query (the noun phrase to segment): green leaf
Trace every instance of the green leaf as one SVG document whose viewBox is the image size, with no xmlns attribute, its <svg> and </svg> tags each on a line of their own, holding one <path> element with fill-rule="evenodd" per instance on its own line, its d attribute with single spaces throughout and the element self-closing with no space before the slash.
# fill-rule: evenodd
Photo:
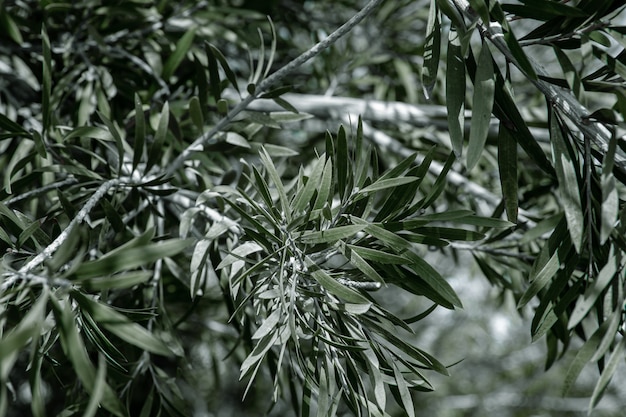
<svg viewBox="0 0 626 417">
<path fill-rule="evenodd" d="M 143 111 L 143 107 L 141 99 L 139 95 L 136 92 L 134 96 L 135 116 L 135 126 L 133 150 L 133 170 L 136 169 L 143 156 L 145 141 L 146 132 L 145 125 L 145 116 Z"/>
<path fill-rule="evenodd" d="M 384 279 L 380 275 L 368 262 L 359 255 L 357 251 L 353 250 L 353 246 L 349 245 L 341 244 L 340 247 L 341 251 L 346 258 L 348 258 L 351 264 L 361 271 L 367 279 L 373 282 L 377 282 L 384 285 L 385 283 Z"/>
<path fill-rule="evenodd" d="M 490 22 L 489 10 L 487 5 L 484 0 L 468 0 L 472 8 L 478 15 L 482 21 L 488 27 Z"/>
<path fill-rule="evenodd" d="M 90 393 L 94 390 L 97 374 L 94 366 L 89 358 L 86 348 L 79 333 L 78 328 L 69 300 L 50 297 L 52 304 L 57 326 L 59 332 L 61 344 L 66 355 L 72 365 L 72 368 L 85 389 Z M 102 391 L 100 404 L 115 416 L 121 417 L 125 416 L 124 408 L 117 395 L 113 389 L 105 382 Z"/>
<path fill-rule="evenodd" d="M 192 122 L 199 131 L 202 131 L 204 127 L 204 118 L 202 112 L 202 107 L 199 100 L 197 96 L 193 96 L 189 102 L 189 109 L 190 115 Z"/>
<path fill-rule="evenodd" d="M 340 226 L 325 230 L 317 231 L 307 231 L 302 234 L 300 238 L 303 242 L 308 244 L 331 243 L 348 238 L 365 229 L 368 224 L 358 224 L 354 225 L 350 225 Z"/>
<path fill-rule="evenodd" d="M 334 165 L 337 171 L 337 185 L 340 197 L 343 200 L 347 192 L 349 193 L 348 186 L 348 168 L 350 165 L 349 161 L 347 140 L 345 131 L 341 125 L 338 133 L 336 146 L 335 147 L 336 153 L 334 156 Z"/>
<path fill-rule="evenodd" d="M 393 370 L 395 383 L 398 389 L 401 400 L 402 405 L 402 409 L 406 412 L 408 417 L 415 417 L 415 409 L 411 395 L 404 377 L 395 362 L 391 362 L 392 368 Z"/>
<path fill-rule="evenodd" d="M 212 49 L 205 42 L 205 50 L 207 58 L 208 63 L 209 81 L 209 85 L 212 97 L 218 102 L 218 111 L 223 114 L 227 113 L 227 110 L 221 109 L 219 105 L 221 97 L 221 84 L 217 61 Z"/>
<path fill-rule="evenodd" d="M 149 352 L 165 356 L 174 356 L 174 352 L 159 339 L 145 328 L 132 321 L 124 315 L 116 311 L 111 307 L 90 298 L 78 291 L 72 291 L 71 295 L 81 308 L 83 312 L 89 314 L 94 321 L 127 343 Z"/>
<path fill-rule="evenodd" d="M 31 134 L 25 129 L 22 126 L 8 118 L 6 115 L 0 113 L 0 128 L 5 131 L 13 133 L 12 137 L 29 137 Z"/>
<path fill-rule="evenodd" d="M 41 135 L 44 139 L 47 138 L 47 132 L 50 126 L 52 111 L 50 100 L 52 85 L 52 77 L 51 73 L 52 69 L 52 64 L 50 42 L 45 25 L 42 24 L 41 32 L 42 42 L 43 67 L 42 76 L 42 106 L 41 110 L 42 116 L 42 131 Z"/>
<path fill-rule="evenodd" d="M 163 65 L 162 78 L 167 81 L 171 77 L 182 62 L 193 43 L 197 27 L 193 26 L 181 37 L 177 43 L 174 51 Z"/>
<path fill-rule="evenodd" d="M 0 25 L 3 29 L 9 36 L 17 45 L 22 45 L 24 42 L 23 38 L 18 26 L 5 9 L 0 5 Z"/>
<path fill-rule="evenodd" d="M 590 401 L 588 414 L 590 415 L 593 409 L 602 397 L 606 388 L 613 376 L 619 365 L 621 365 L 626 355 L 626 339 L 622 339 L 619 344 L 615 348 L 608 361 L 595 387 Z"/>
<path fill-rule="evenodd" d="M 498 144 L 498 168 L 507 219 L 513 223 L 517 223 L 518 209 L 519 204 L 518 193 L 517 143 L 511 132 L 501 121 L 499 125 Z"/>
<path fill-rule="evenodd" d="M 163 156 L 165 140 L 166 139 L 169 123 L 169 106 L 168 102 L 165 102 L 162 109 L 159 119 L 157 129 L 155 133 L 154 140 L 148 154 L 145 171 L 148 172 L 153 165 L 157 162 L 158 158 Z"/>
<path fill-rule="evenodd" d="M 90 278 L 106 276 L 123 270 L 127 270 L 141 266 L 145 266 L 159 259 L 173 256 L 179 253 L 192 243 L 193 239 L 180 240 L 182 239 L 172 239 L 151 244 L 119 250 L 110 252 L 98 259 L 81 264 L 72 274 L 78 279 L 83 280 Z"/>
<path fill-rule="evenodd" d="M 370 304 L 370 302 L 362 295 L 358 292 L 341 283 L 337 280 L 333 278 L 326 272 L 320 268 L 308 257 L 305 258 L 305 263 L 312 277 L 325 289 L 330 293 L 340 298 L 344 302 L 354 304 Z"/>
<path fill-rule="evenodd" d="M 392 178 L 384 179 L 380 179 L 358 191 L 354 196 L 355 200 L 357 196 L 364 195 L 369 193 L 378 191 L 382 190 L 386 190 L 417 181 L 420 178 L 407 176 L 407 177 Z"/>
<path fill-rule="evenodd" d="M 570 157 L 569 147 L 565 140 L 556 114 L 553 113 L 550 122 L 550 134 L 553 152 L 554 164 L 559 182 L 559 194 L 562 206 L 565 212 L 567 223 L 570 234 L 577 251 L 580 253 L 583 238 L 584 220 L 580 196 L 580 191 L 583 187 L 579 183 L 577 173 L 577 162 Z"/>
<path fill-rule="evenodd" d="M 226 76 L 229 81 L 237 91 L 239 94 L 240 92 L 237 81 L 237 77 L 232 70 L 228 64 L 226 59 L 219 49 L 218 49 L 213 45 L 209 43 L 208 46 L 211 51 L 213 55 L 220 63 L 223 69 Z"/>
<path fill-rule="evenodd" d="M 465 65 L 462 52 L 460 37 L 456 30 L 451 28 L 449 34 L 447 57 L 446 84 L 446 99 L 448 127 L 452 148 L 457 158 L 462 155 L 464 135 L 464 107 L 466 87 L 465 69 Z"/>
<path fill-rule="evenodd" d="M 495 92 L 495 80 L 492 59 L 487 42 L 483 42 L 478 62 L 474 84 L 473 104 L 466 163 L 468 171 L 472 169 L 479 160 L 486 142 L 490 124 Z"/>
<path fill-rule="evenodd" d="M 558 17 L 588 17 L 586 13 L 576 7 L 549 0 L 523 0 L 524 5 L 514 4 L 502 4 L 502 9 L 507 12 L 522 17 L 546 21 L 547 20 Z"/>
<path fill-rule="evenodd" d="M 110 276 L 104 277 L 89 278 L 84 280 L 76 280 L 79 282 L 87 289 L 91 291 L 101 291 L 111 289 L 118 289 L 131 288 L 135 286 L 146 282 L 151 279 L 155 274 L 151 271 L 132 271 L 130 272 L 121 273 Z"/>
<path fill-rule="evenodd" d="M 422 76 L 422 82 L 424 94 L 427 100 L 431 100 L 431 95 L 437 80 L 437 75 L 440 57 L 441 41 L 441 26 L 439 17 L 439 13 L 436 0 L 430 0 L 430 4 L 424 46 Z"/>
<path fill-rule="evenodd" d="M 278 191 L 280 207 L 282 212 L 287 220 L 287 222 L 291 222 L 291 213 L 289 204 L 285 190 L 281 179 L 277 171 L 267 150 L 263 147 L 260 152 L 260 157 L 263 164 L 269 176 L 277 190 Z"/>
<path fill-rule="evenodd" d="M 504 39 L 511 53 L 517 62 L 518 66 L 528 79 L 533 80 L 537 80 L 538 78 L 533 66 L 530 62 L 527 57 L 517 40 L 518 39 L 514 34 L 511 28 L 509 26 L 504 32 Z"/>
<path fill-rule="evenodd" d="M 588 287 L 583 296 L 580 297 L 575 306 L 570 316 L 568 323 L 568 329 L 572 329 L 575 327 L 585 318 L 596 303 L 601 295 L 611 283 L 615 277 L 618 270 L 617 260 L 614 254 L 611 254 L 607 263 L 594 279 L 592 284 Z"/>
<path fill-rule="evenodd" d="M 24 347 L 31 339 L 40 337 L 40 330 L 45 318 L 46 311 L 46 307 L 49 297 L 49 293 L 47 286 L 43 286 L 43 291 L 37 300 L 20 319 L 19 323 L 14 328 L 2 335 L 2 339 L 0 339 L 0 380 L 3 385 L 9 381 L 9 376 L 17 358 L 19 353 L 22 352 Z"/>
<path fill-rule="evenodd" d="M 438 295 L 454 306 L 461 308 L 463 307 L 461 301 L 456 293 L 450 285 L 435 269 L 419 256 L 414 254 L 410 250 L 403 254 L 411 260 L 410 268 L 417 273 L 422 280 Z M 428 294 L 423 294 L 428 297 Z"/>
<path fill-rule="evenodd" d="M 609 322 L 605 321 L 582 346 L 571 363 L 569 367 L 563 383 L 562 395 L 566 397 L 585 365 L 589 363 L 590 359 L 594 354 L 602 338 L 606 332 Z"/>
<path fill-rule="evenodd" d="M 93 388 L 85 412 L 83 413 L 83 417 L 91 417 L 95 416 L 97 412 L 102 398 L 104 394 L 104 391 L 106 384 L 107 363 L 104 355 L 100 354 L 98 356 L 98 367 Z"/>
<path fill-rule="evenodd" d="M 233 264 L 235 262 L 251 254 L 261 251 L 263 248 L 255 242 L 246 242 L 236 247 L 217 265 L 216 269 L 220 269 Z"/>
<path fill-rule="evenodd" d="M 292 203 L 292 212 L 297 215 L 304 211 L 308 206 L 316 191 L 320 184 L 320 179 L 323 173 L 325 165 L 325 158 L 318 158 L 313 167 L 304 187 L 299 189 Z"/>
<path fill-rule="evenodd" d="M 406 264 L 408 261 L 408 259 L 404 257 L 396 255 L 383 251 L 366 247 L 357 246 L 353 245 L 347 245 L 348 248 L 353 252 L 357 253 L 361 258 L 383 264 Z"/>
<path fill-rule="evenodd" d="M 569 256 L 572 249 L 572 244 L 571 239 L 568 234 L 565 222 L 562 217 L 548 240 L 544 245 L 539 255 L 535 260 L 531 269 L 529 279 L 531 283 L 518 302 L 518 309 L 527 304 L 536 294 L 547 285 L 559 269 L 563 261 L 568 260 L 575 262 L 576 260 Z"/>
<path fill-rule="evenodd" d="M 313 207 L 314 210 L 322 209 L 328 202 L 329 198 L 331 195 L 332 180 L 333 170 L 332 159 L 327 159 L 322 176 L 322 178 L 319 185 L 317 197 Z"/>
<path fill-rule="evenodd" d="M 616 148 L 617 140 L 613 137 L 609 142 L 608 150 L 604 156 L 601 178 L 602 202 L 600 244 L 604 244 L 615 229 L 619 213 L 619 197 L 615 182 L 615 178 L 612 173 Z"/>
</svg>

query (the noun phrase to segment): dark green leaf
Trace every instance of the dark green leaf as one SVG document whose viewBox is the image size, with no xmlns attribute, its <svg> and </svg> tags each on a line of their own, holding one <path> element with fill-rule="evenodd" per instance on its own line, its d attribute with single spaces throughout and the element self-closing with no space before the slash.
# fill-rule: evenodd
<svg viewBox="0 0 626 417">
<path fill-rule="evenodd" d="M 167 81 L 171 77 L 182 62 L 190 48 L 193 42 L 197 28 L 196 26 L 193 26 L 181 37 L 177 43 L 174 51 L 163 65 L 162 78 Z"/>
<path fill-rule="evenodd" d="M 474 82 L 474 89 L 472 114 L 467 154 L 467 169 L 471 170 L 479 160 L 486 142 L 490 124 L 493 105 L 494 101 L 495 83 L 492 59 L 487 42 L 484 42 L 479 56 L 478 65 Z"/>
<path fill-rule="evenodd" d="M 50 297 L 54 313 L 60 336 L 61 344 L 65 353 L 84 388 L 89 392 L 93 391 L 96 380 L 96 371 L 94 366 L 89 358 L 86 348 L 80 336 L 73 312 L 68 299 L 56 299 L 56 297 Z M 106 409 L 114 415 L 121 417 L 125 416 L 124 409 L 118 397 L 111 387 L 105 383 L 100 404 Z"/>
<path fill-rule="evenodd" d="M 510 130 L 500 121 L 498 140 L 498 164 L 500 180 L 507 219 L 513 223 L 517 222 L 519 200 L 518 194 L 517 144 Z"/>
<path fill-rule="evenodd" d="M 172 356 L 175 354 L 163 342 L 146 329 L 115 310 L 111 307 L 90 298 L 78 291 L 72 291 L 72 298 L 76 301 L 83 311 L 91 316 L 93 320 L 124 341 L 139 348 L 149 352 L 165 356 Z"/>
<path fill-rule="evenodd" d="M 462 52 L 460 37 L 456 30 L 451 28 L 449 34 L 447 57 L 446 84 L 446 97 L 448 128 L 454 154 L 457 158 L 462 155 L 464 135 L 464 120 L 466 84 L 465 73 L 465 65 Z"/>
<path fill-rule="evenodd" d="M 166 101 L 162 109 L 152 145 L 149 150 L 145 171 L 149 171 L 152 166 L 157 162 L 159 158 L 163 156 L 166 139 L 169 123 L 169 105 Z"/>
<path fill-rule="evenodd" d="M 145 119 L 144 115 L 142 102 L 140 97 L 136 92 L 134 96 L 135 120 L 135 126 L 133 150 L 133 170 L 136 169 L 143 156 L 144 150 L 146 130 L 145 129 Z"/>
</svg>

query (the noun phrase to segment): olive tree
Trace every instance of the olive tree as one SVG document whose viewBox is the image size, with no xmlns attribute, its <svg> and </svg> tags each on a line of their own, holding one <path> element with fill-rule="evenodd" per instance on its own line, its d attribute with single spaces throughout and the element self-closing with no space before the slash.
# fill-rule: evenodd
<svg viewBox="0 0 626 417">
<path fill-rule="evenodd" d="M 619 1 L 377 0 L 358 2 L 111 1 L 85 0 L 72 3 L 24 0 L 0 2 L 0 164 L 2 171 L 0 234 L 3 256 L 0 286 L 0 415 L 187 415 L 209 411 L 286 415 L 417 415 L 416 392 L 433 390 L 432 374 L 455 375 L 453 365 L 420 347 L 419 324 L 436 309 L 461 309 L 464 300 L 447 280 L 447 267 L 435 259 L 472 260 L 493 287 L 514 298 L 520 311 L 532 313 L 532 340 L 546 340 L 548 368 L 574 346 L 575 355 L 562 384 L 566 394 L 586 364 L 596 363 L 599 371 L 588 409 L 595 407 L 624 358 L 624 190 L 626 163 L 622 127 L 626 107 L 623 8 Z"/>
</svg>

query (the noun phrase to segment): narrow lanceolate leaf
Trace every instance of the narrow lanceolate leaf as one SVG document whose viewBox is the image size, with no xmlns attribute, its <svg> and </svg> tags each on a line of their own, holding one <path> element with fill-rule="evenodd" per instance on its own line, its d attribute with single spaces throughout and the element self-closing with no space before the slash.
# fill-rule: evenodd
<svg viewBox="0 0 626 417">
<path fill-rule="evenodd" d="M 484 24 L 488 26 L 490 21 L 489 10 L 485 0 L 469 0 L 469 2 L 474 11 L 479 15 Z"/>
<path fill-rule="evenodd" d="M 411 262 L 410 266 L 412 270 L 419 275 L 420 279 L 424 281 L 438 296 L 443 298 L 453 306 L 462 308 L 462 303 L 455 291 L 445 279 L 429 264 L 419 256 L 409 251 L 403 253 Z M 428 293 L 424 295 L 428 297 Z"/>
<path fill-rule="evenodd" d="M 456 30 L 450 28 L 447 56 L 446 87 L 446 94 L 448 126 L 453 152 L 459 158 L 462 154 L 464 134 L 464 106 L 466 86 L 465 71 L 465 65 L 463 57 L 460 37 Z"/>
<path fill-rule="evenodd" d="M 94 321 L 102 326 L 125 342 L 149 352 L 166 356 L 173 356 L 173 352 L 159 339 L 145 328 L 138 324 L 133 322 L 128 318 L 111 307 L 90 298 L 78 291 L 72 291 L 72 297 L 82 309 L 84 313 L 89 314 Z"/>
<path fill-rule="evenodd" d="M 600 242 L 602 245 L 608 238 L 615 227 L 619 211 L 619 198 L 617 189 L 615 183 L 615 179 L 612 172 L 617 141 L 614 137 L 609 142 L 608 149 L 604 157 L 601 177 L 602 199 L 602 208 Z"/>
<path fill-rule="evenodd" d="M 0 383 L 6 383 L 17 358 L 19 353 L 23 350 L 24 346 L 29 342 L 31 338 L 39 337 L 40 333 L 40 329 L 45 317 L 45 308 L 48 301 L 48 297 L 49 293 L 46 286 L 44 286 L 42 293 L 36 303 L 32 305 L 28 311 L 21 319 L 18 325 L 7 333 L 3 334 L 0 344 Z"/>
<path fill-rule="evenodd" d="M 498 165 L 501 185 L 507 219 L 513 223 L 517 223 L 518 207 L 518 183 L 517 160 L 517 143 L 510 130 L 500 122 L 498 138 Z"/>
<path fill-rule="evenodd" d="M 571 329 L 575 327 L 585 318 L 596 303 L 600 296 L 613 280 L 618 269 L 617 261 L 615 255 L 613 254 L 609 258 L 608 262 L 601 270 L 595 278 L 592 285 L 586 290 L 583 296 L 579 298 L 568 322 L 568 329 Z"/>
<path fill-rule="evenodd" d="M 602 397 L 603 394 L 619 365 L 621 365 L 626 355 L 626 339 L 622 339 L 620 343 L 616 346 L 607 363 L 594 389 L 589 406 L 589 415 Z"/>
<path fill-rule="evenodd" d="M 395 362 L 391 362 L 394 374 L 395 384 L 398 390 L 401 399 L 402 407 L 409 417 L 415 417 L 415 407 L 414 407 L 411 395 L 404 377 Z"/>
<path fill-rule="evenodd" d="M 328 159 L 325 164 L 324 171 L 322 175 L 321 181 L 319 185 L 317 197 L 313 207 L 315 210 L 322 209 L 327 202 L 331 193 L 332 181 L 333 169 L 332 160 Z"/>
<path fill-rule="evenodd" d="M 311 200 L 320 183 L 320 179 L 323 173 L 325 165 L 325 158 L 319 158 L 315 163 L 305 185 L 298 190 L 292 204 L 292 210 L 294 214 L 298 214 L 308 207 Z"/>
<path fill-rule="evenodd" d="M 162 78 L 167 81 L 174 73 L 178 67 L 179 67 L 190 48 L 193 42 L 193 41 L 197 27 L 194 26 L 187 31 L 179 40 L 176 45 L 175 50 L 173 54 L 169 56 L 163 67 Z"/>
<path fill-rule="evenodd" d="M 422 72 L 422 82 L 425 98 L 429 100 L 437 80 L 437 74 L 440 57 L 441 39 L 441 26 L 439 16 L 438 8 L 435 0 L 431 0 L 427 24 L 426 35 L 423 58 L 424 60 Z"/>
<path fill-rule="evenodd" d="M 563 396 L 567 395 L 584 367 L 589 363 L 602 339 L 606 332 L 609 325 L 609 321 L 605 321 L 582 346 L 576 355 L 569 367 L 564 380 L 562 392 Z"/>
<path fill-rule="evenodd" d="M 48 128 L 49 128 L 51 119 L 52 111 L 50 101 L 51 93 L 52 75 L 51 77 L 52 66 L 50 42 L 45 26 L 42 25 L 41 33 L 42 39 L 43 70 L 42 73 L 42 105 L 41 109 L 42 117 L 42 136 L 45 140 Z"/>
<path fill-rule="evenodd" d="M 274 165 L 272 159 L 270 155 L 265 148 L 261 148 L 260 157 L 263 164 L 270 178 L 274 184 L 278 192 L 279 197 L 279 201 L 281 210 L 288 222 L 291 221 L 291 214 L 286 192 L 279 174 Z"/>
<path fill-rule="evenodd" d="M 571 237 L 576 249 L 579 253 L 582 244 L 584 221 L 579 190 L 583 188 L 578 182 L 576 161 L 572 160 L 568 151 L 568 146 L 557 119 L 556 114 L 552 114 L 550 125 L 550 134 L 552 146 L 554 164 L 559 182 L 559 194 L 566 217 L 568 227 Z"/>
<path fill-rule="evenodd" d="M 340 226 L 326 230 L 309 232 L 310 231 L 305 232 L 301 237 L 302 241 L 309 244 L 330 243 L 350 237 L 362 230 L 368 225 L 364 224 L 359 224 L 357 225 L 352 225 Z"/>
<path fill-rule="evenodd" d="M 78 328 L 69 300 L 65 299 L 56 299 L 56 297 L 50 297 L 53 309 L 62 347 L 65 354 L 69 360 L 76 375 L 87 392 L 93 392 L 97 379 L 96 370 L 88 355 L 85 345 L 79 333 Z M 124 408 L 116 394 L 110 386 L 106 383 L 102 389 L 100 404 L 111 413 L 116 416 L 122 417 L 126 415 Z"/>
<path fill-rule="evenodd" d="M 468 170 L 471 170 L 479 160 L 486 142 L 490 123 L 494 99 L 495 86 L 495 82 L 492 58 L 486 41 L 484 42 L 480 52 L 474 85 L 473 104 L 466 164 Z"/>
<path fill-rule="evenodd" d="M 509 26 L 505 32 L 504 30 L 504 38 L 507 45 L 511 53 L 514 57 L 520 70 L 531 80 L 535 80 L 538 78 L 533 66 L 528 59 L 525 53 L 519 44 L 515 35 Z"/>
<path fill-rule="evenodd" d="M 336 153 L 334 154 L 335 158 L 335 165 L 337 172 L 336 178 L 339 194 L 342 199 L 345 197 L 347 189 L 348 170 L 349 166 L 348 148 L 346 134 L 344 128 L 340 127 L 337 138 L 337 142 L 335 147 Z"/>
<path fill-rule="evenodd" d="M 379 180 L 360 190 L 356 195 L 366 194 L 372 192 L 389 189 L 403 185 L 411 183 L 418 180 L 420 178 L 414 177 L 409 176 L 407 177 L 391 178 Z"/>
<path fill-rule="evenodd" d="M 146 133 L 145 126 L 145 119 L 144 115 L 142 102 L 140 97 L 136 92 L 134 97 L 135 111 L 135 131 L 133 149 L 133 169 L 135 169 L 141 160 L 144 151 L 145 137 Z"/>
<path fill-rule="evenodd" d="M 308 256 L 305 260 L 307 268 L 308 268 L 312 277 L 326 290 L 330 293 L 340 298 L 343 302 L 355 304 L 371 304 L 362 294 L 341 283 L 332 277 L 326 272 L 317 266 Z"/>
<path fill-rule="evenodd" d="M 168 129 L 169 123 L 169 107 L 168 102 L 165 102 L 161 112 L 156 132 L 155 131 L 154 141 L 151 147 L 148 155 L 148 159 L 146 165 L 146 171 L 150 169 L 163 154 L 163 149 Z"/>
</svg>

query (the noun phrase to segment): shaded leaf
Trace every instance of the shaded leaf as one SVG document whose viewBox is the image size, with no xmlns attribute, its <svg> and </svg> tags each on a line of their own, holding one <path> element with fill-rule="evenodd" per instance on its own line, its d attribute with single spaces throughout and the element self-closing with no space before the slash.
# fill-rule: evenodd
<svg viewBox="0 0 626 417">
<path fill-rule="evenodd" d="M 124 341 L 139 348 L 149 352 L 165 356 L 173 356 L 174 352 L 158 338 L 146 329 L 115 310 L 111 307 L 90 298 L 78 291 L 72 291 L 72 297 L 79 305 L 84 313 L 89 314 L 93 320 Z"/>
<path fill-rule="evenodd" d="M 474 83 L 473 105 L 466 161 L 467 169 L 470 170 L 476 165 L 481 155 L 486 142 L 490 124 L 493 105 L 494 101 L 495 83 L 492 59 L 487 42 L 484 42 L 480 53 Z"/>
<path fill-rule="evenodd" d="M 456 30 L 451 28 L 449 34 L 447 57 L 446 84 L 446 99 L 448 126 L 452 148 L 456 157 L 460 157 L 462 154 L 464 135 L 464 107 L 466 87 L 465 70 L 465 65 L 462 52 L 460 37 Z"/>
</svg>

